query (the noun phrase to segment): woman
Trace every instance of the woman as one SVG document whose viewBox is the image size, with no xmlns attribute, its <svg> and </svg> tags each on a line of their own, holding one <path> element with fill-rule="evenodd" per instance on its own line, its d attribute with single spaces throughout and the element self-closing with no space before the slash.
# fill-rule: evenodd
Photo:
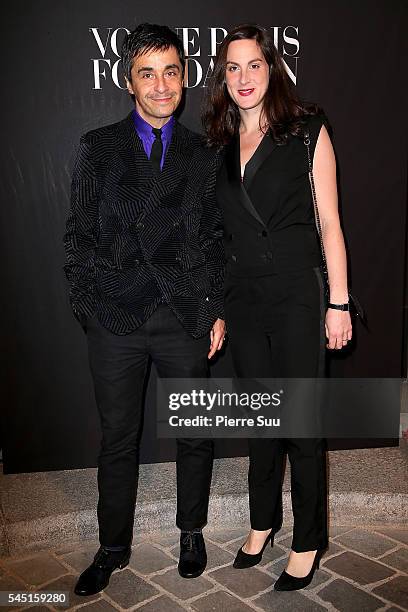
<svg viewBox="0 0 408 612">
<path fill-rule="evenodd" d="M 313 378 L 323 375 L 325 345 L 331 349 L 342 349 L 351 339 L 352 331 L 349 313 L 345 247 L 338 214 L 335 157 L 324 119 L 316 107 L 305 107 L 299 100 L 269 33 L 259 26 L 243 25 L 231 31 L 220 46 L 208 92 L 204 122 L 209 142 L 223 149 L 222 163 L 217 181 L 217 197 L 223 210 L 227 261 L 225 308 L 230 347 L 236 375 L 241 378 Z M 324 439 L 249 439 L 249 494 L 251 530 L 234 563 L 235 568 L 247 568 L 260 562 L 264 548 L 282 524 L 282 473 L 284 452 L 288 453 L 291 466 L 291 491 L 294 522 L 292 546 L 287 566 L 275 584 L 275 590 L 297 590 L 310 583 L 323 551 L 327 547 L 326 444 Z M 316 193 L 330 286 L 329 306 L 326 310 L 320 265 L 321 256 L 308 173 L 308 163 L 305 132 L 309 137 Z"/>
</svg>

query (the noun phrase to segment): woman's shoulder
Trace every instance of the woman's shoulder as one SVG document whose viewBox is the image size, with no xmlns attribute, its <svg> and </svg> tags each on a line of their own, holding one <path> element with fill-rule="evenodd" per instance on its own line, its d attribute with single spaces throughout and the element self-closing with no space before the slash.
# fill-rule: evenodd
<svg viewBox="0 0 408 612">
<path fill-rule="evenodd" d="M 326 114 L 323 110 L 319 110 L 319 111 L 313 114 L 304 116 L 301 121 L 305 124 L 305 128 L 309 131 L 311 138 L 313 135 L 317 137 L 319 133 L 321 128 L 324 125 L 328 131 L 329 129 L 329 122 Z"/>
<path fill-rule="evenodd" d="M 303 128 L 303 133 L 308 135 L 310 139 L 310 144 L 312 152 L 314 152 L 319 135 L 322 127 L 324 126 L 330 135 L 331 131 L 330 125 L 326 113 L 322 110 L 320 110 L 314 114 L 308 115 L 302 118 Z"/>
<path fill-rule="evenodd" d="M 282 143 L 278 141 L 278 144 L 283 144 L 291 142 L 296 143 L 300 140 L 299 139 L 303 140 L 306 135 L 309 137 L 313 147 L 314 148 L 323 125 L 331 135 L 331 130 L 326 113 L 321 108 L 316 105 L 304 108 L 302 113 L 294 117 L 285 124 L 278 126 L 284 135 L 284 142 Z M 273 135 L 273 131 L 271 128 L 271 135 L 275 140 L 279 140 Z"/>
</svg>

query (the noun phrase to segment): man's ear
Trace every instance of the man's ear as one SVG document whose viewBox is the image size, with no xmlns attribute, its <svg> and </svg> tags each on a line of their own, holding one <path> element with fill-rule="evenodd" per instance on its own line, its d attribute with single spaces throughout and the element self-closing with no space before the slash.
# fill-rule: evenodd
<svg viewBox="0 0 408 612">
<path fill-rule="evenodd" d="M 130 82 L 126 76 L 125 77 L 125 81 L 127 89 L 130 95 L 134 95 L 134 93 L 131 81 Z"/>
</svg>

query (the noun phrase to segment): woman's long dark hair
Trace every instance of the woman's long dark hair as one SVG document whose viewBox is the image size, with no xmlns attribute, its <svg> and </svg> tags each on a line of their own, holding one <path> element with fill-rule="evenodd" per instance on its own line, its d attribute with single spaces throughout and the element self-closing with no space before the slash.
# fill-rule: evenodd
<svg viewBox="0 0 408 612">
<path fill-rule="evenodd" d="M 228 46 L 232 41 L 250 39 L 256 40 L 262 52 L 269 67 L 270 74 L 269 83 L 263 102 L 263 111 L 260 119 L 269 126 L 273 137 L 278 143 L 285 143 L 289 134 L 297 135 L 301 132 L 302 124 L 302 118 L 309 115 L 317 114 L 321 110 L 315 105 L 303 105 L 300 100 L 292 83 L 286 71 L 284 63 L 274 44 L 271 34 L 263 28 L 257 25 L 243 24 L 230 31 L 219 48 L 204 104 L 203 123 L 209 144 L 219 146 L 227 144 L 238 129 L 240 122 L 240 114 L 237 106 L 228 93 L 225 80 Z"/>
</svg>

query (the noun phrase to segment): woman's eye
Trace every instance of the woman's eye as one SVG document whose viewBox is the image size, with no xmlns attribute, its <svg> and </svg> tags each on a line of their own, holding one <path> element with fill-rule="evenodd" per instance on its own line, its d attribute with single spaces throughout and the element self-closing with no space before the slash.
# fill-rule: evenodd
<svg viewBox="0 0 408 612">
<path fill-rule="evenodd" d="M 147 79 L 153 76 L 153 74 L 151 73 L 144 73 L 143 76 L 143 78 Z"/>
<path fill-rule="evenodd" d="M 256 69 L 260 67 L 260 65 L 258 64 L 252 64 L 251 67 L 252 68 Z"/>
<path fill-rule="evenodd" d="M 236 66 L 229 66 L 228 69 L 228 71 L 232 72 L 236 71 L 238 67 Z"/>
</svg>

